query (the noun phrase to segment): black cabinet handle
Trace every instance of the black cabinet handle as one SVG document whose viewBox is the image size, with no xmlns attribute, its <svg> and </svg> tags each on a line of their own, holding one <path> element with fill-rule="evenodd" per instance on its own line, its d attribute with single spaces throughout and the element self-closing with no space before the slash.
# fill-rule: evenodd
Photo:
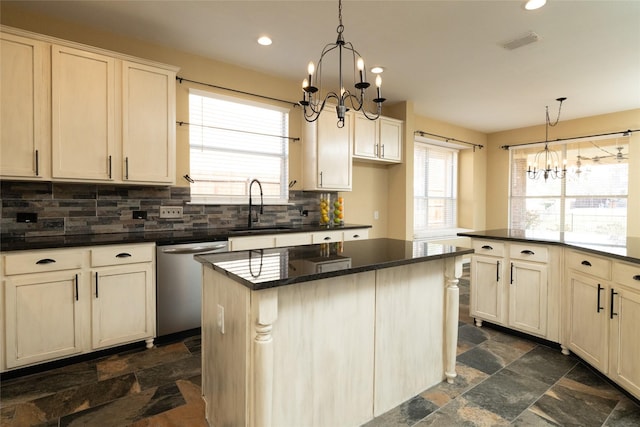
<svg viewBox="0 0 640 427">
<path fill-rule="evenodd" d="M 39 176 L 39 150 L 35 150 L 35 176 Z"/>
<path fill-rule="evenodd" d="M 356 238 L 360 238 L 360 235 L 356 234 L 351 237 L 358 239 Z M 640 277 L 639 275 L 638 277 Z M 639 278 L 638 280 L 640 280 Z"/>
<path fill-rule="evenodd" d="M 322 187 L 323 185 L 323 173 L 321 170 L 320 175 L 320 182 L 319 187 Z"/>
<path fill-rule="evenodd" d="M 610 309 L 610 319 L 613 319 L 613 316 L 617 316 L 619 314 L 614 312 L 614 296 L 619 294 L 612 288 L 611 290 Z"/>
<path fill-rule="evenodd" d="M 633 280 L 640 281 L 640 275 L 635 275 L 634 277 L 633 275 Z"/>
<path fill-rule="evenodd" d="M 385 156 L 384 144 L 382 144 L 381 147 L 381 157 L 384 158 Z"/>
<path fill-rule="evenodd" d="M 57 262 L 53 259 L 47 258 L 43 259 L 42 259 L 36 262 L 36 264 L 43 265 L 54 263 Z"/>
<path fill-rule="evenodd" d="M 331 237 L 328 236 L 323 239 L 326 241 L 331 240 Z"/>
<path fill-rule="evenodd" d="M 115 256 L 117 258 L 127 258 L 133 256 L 129 253 L 123 253 L 125 252 L 121 253 L 120 253 Z"/>
<path fill-rule="evenodd" d="M 484 245 L 483 247 L 482 245 L 482 249 L 489 250 L 493 250 L 493 248 L 492 247 L 488 245 Z"/>
<path fill-rule="evenodd" d="M 78 274 L 75 274 L 75 300 L 78 301 L 79 297 L 78 280 Z"/>
<path fill-rule="evenodd" d="M 597 313 L 598 313 L 605 308 L 601 306 L 601 291 L 605 289 L 600 285 L 602 284 L 598 284 L 597 297 Z"/>
<path fill-rule="evenodd" d="M 96 272 L 95 279 L 95 295 L 97 299 L 99 296 L 99 273 Z"/>
<path fill-rule="evenodd" d="M 592 265 L 589 261 L 585 260 L 584 260 L 580 263 L 585 266 L 591 267 Z"/>
<path fill-rule="evenodd" d="M 522 249 L 521 254 L 529 255 L 533 255 L 536 254 L 532 251 L 527 249 L 528 250 L 523 250 Z"/>
<path fill-rule="evenodd" d="M 515 264 L 511 263 L 510 270 L 510 284 L 513 284 L 513 271 L 514 265 Z"/>
<path fill-rule="evenodd" d="M 126 157 L 125 160 L 125 179 L 129 180 L 129 166 L 128 157 Z"/>
<path fill-rule="evenodd" d="M 112 177 L 112 157 L 110 154 L 108 157 L 108 174 L 110 180 Z"/>
<path fill-rule="evenodd" d="M 500 278 L 500 274 L 499 276 L 500 270 L 500 261 L 497 261 L 496 276 L 496 282 L 499 282 Z"/>
</svg>

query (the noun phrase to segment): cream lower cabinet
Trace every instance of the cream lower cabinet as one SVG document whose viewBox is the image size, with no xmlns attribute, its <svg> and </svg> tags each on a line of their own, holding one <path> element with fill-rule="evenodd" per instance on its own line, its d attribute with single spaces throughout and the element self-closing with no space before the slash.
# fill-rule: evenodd
<svg viewBox="0 0 640 427">
<path fill-rule="evenodd" d="M 567 290 L 566 345 L 569 349 L 638 398 L 640 398 L 640 366 L 637 361 L 640 349 L 640 265 L 629 264 L 579 251 L 567 250 L 565 255 L 567 263 Z"/>
<path fill-rule="evenodd" d="M 4 315 L 1 332 L 3 353 L 0 359 L 0 371 L 8 370 L 89 352 L 106 347 L 143 340 L 147 341 L 147 347 L 152 346 L 155 327 L 154 244 L 106 246 L 92 249 L 71 249 L 19 251 L 2 254 L 2 278 L 3 289 L 0 298 Z M 113 262 L 108 255 L 120 256 Z"/>
<path fill-rule="evenodd" d="M 560 263 L 554 263 L 553 259 L 560 259 L 561 249 L 548 246 L 473 239 L 472 244 L 475 251 L 471 263 L 470 312 L 477 326 L 481 326 L 483 321 L 487 321 L 558 342 L 560 321 L 559 303 L 560 291 Z"/>
<path fill-rule="evenodd" d="M 93 284 L 91 305 L 92 321 L 92 348 L 97 349 L 138 340 L 146 340 L 148 349 L 152 347 L 155 334 L 155 292 L 153 266 L 153 246 L 147 245 L 125 247 L 116 247 L 96 248 L 91 250 L 91 266 L 96 268 L 92 273 Z"/>
</svg>

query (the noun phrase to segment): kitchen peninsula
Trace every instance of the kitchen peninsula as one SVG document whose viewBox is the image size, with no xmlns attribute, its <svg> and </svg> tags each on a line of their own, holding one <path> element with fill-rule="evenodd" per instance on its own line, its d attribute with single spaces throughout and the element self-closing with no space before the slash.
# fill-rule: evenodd
<svg viewBox="0 0 640 427">
<path fill-rule="evenodd" d="M 307 426 L 360 425 L 446 378 L 450 383 L 454 379 L 458 320 L 458 279 L 462 272 L 462 256 L 471 253 L 471 249 L 387 239 L 374 239 L 346 242 L 195 256 L 203 266 L 203 315 L 202 338 L 203 375 L 202 391 L 206 402 L 206 417 L 212 425 L 255 426 L 303 425 Z"/>
</svg>

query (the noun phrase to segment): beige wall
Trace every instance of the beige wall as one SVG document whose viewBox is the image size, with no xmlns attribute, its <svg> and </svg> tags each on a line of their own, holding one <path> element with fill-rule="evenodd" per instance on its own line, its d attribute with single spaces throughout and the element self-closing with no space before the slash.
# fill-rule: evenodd
<svg viewBox="0 0 640 427">
<path fill-rule="evenodd" d="M 411 240 L 413 236 L 413 131 L 421 130 L 483 145 L 481 150 L 462 150 L 459 159 L 459 227 L 478 230 L 489 228 L 505 228 L 508 223 L 508 154 L 500 145 L 537 141 L 544 132 L 544 125 L 488 135 L 458 126 L 415 115 L 412 102 L 408 101 L 385 106 L 384 114 L 405 121 L 404 134 L 403 163 L 398 165 L 378 165 L 355 162 L 353 168 L 353 191 L 341 194 L 345 197 L 346 218 L 349 223 L 372 224 L 371 237 L 389 237 Z M 111 50 L 180 67 L 179 75 L 189 79 L 296 102 L 300 96 L 299 82 L 263 74 L 173 49 L 119 36 L 92 28 L 61 21 L 24 11 L 14 4 L 0 3 L 0 20 L 2 24 Z M 554 138 L 640 128 L 640 110 L 563 122 L 554 129 Z M 632 235 L 640 236 L 640 222 L 631 220 L 640 216 L 640 134 L 635 134 L 631 145 L 631 184 L 629 199 L 629 230 Z M 181 177 L 189 171 L 188 127 L 177 127 L 177 185 L 186 186 L 187 182 Z M 290 180 L 298 180 L 293 189 L 302 189 L 302 142 L 290 142 Z M 179 121 L 188 121 L 188 90 L 190 84 L 177 84 L 176 116 Z M 290 136 L 297 137 L 302 134 L 300 109 L 292 106 L 290 120 Z M 379 220 L 374 219 L 374 211 L 379 212 Z"/>
<path fill-rule="evenodd" d="M 531 142 L 544 141 L 545 127 L 543 123 L 542 125 L 500 132 L 488 135 L 487 164 L 492 165 L 487 171 L 487 229 L 506 228 L 508 224 L 509 170 L 509 151 L 499 148 L 503 145 L 517 144 Z M 549 140 L 623 131 L 629 129 L 640 129 L 640 109 L 633 110 L 566 121 L 562 121 L 550 131 Z M 640 169 L 640 133 L 634 133 L 630 139 L 629 174 L 628 222 L 627 233 L 631 236 L 640 236 Z"/>
</svg>

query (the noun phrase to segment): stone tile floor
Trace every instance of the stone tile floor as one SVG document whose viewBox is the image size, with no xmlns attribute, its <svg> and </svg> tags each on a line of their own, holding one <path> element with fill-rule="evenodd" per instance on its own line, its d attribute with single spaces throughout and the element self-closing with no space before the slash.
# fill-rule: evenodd
<svg viewBox="0 0 640 427">
<path fill-rule="evenodd" d="M 486 426 L 640 426 L 640 406 L 575 357 L 562 355 L 558 349 L 489 327 L 476 328 L 468 315 L 468 281 L 461 280 L 461 303 L 457 369 L 458 375 L 454 384 L 440 383 L 368 423 L 365 427 Z M 0 386 L 0 426 L 78 426 L 191 427 L 206 426 L 203 402 L 200 395 L 200 336 L 193 336 L 148 350 L 142 348 L 124 351 L 118 354 L 80 362 L 44 372 L 1 381 Z"/>
</svg>

